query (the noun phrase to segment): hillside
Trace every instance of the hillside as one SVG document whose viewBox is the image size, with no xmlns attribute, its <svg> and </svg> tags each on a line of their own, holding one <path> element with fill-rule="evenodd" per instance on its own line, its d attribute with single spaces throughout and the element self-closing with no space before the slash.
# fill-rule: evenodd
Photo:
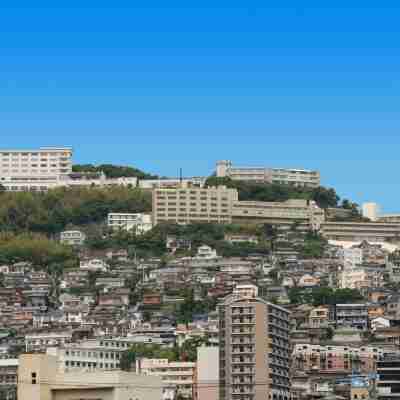
<svg viewBox="0 0 400 400">
<path fill-rule="evenodd" d="M 62 188 L 51 190 L 45 193 L 19 192 L 0 192 L 0 231 L 17 233 L 28 232 L 40 233 L 50 236 L 60 232 L 70 225 L 79 226 L 102 222 L 106 219 L 108 212 L 151 212 L 151 194 L 134 188 L 120 187 L 110 188 Z"/>
</svg>

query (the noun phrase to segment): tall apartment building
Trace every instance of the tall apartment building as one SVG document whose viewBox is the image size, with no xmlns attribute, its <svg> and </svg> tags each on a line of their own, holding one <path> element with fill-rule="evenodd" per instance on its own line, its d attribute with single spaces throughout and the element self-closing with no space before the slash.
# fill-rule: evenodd
<svg viewBox="0 0 400 400">
<path fill-rule="evenodd" d="M 220 400 L 288 400 L 290 396 L 289 361 L 289 311 L 276 305 L 269 303 L 258 297 L 253 296 L 249 293 L 248 297 L 234 293 L 222 301 L 219 306 L 220 334 Z"/>
<path fill-rule="evenodd" d="M 299 169 L 272 168 L 264 167 L 243 167 L 233 166 L 232 162 L 227 160 L 217 161 L 216 168 L 216 177 L 228 177 L 234 180 L 239 180 L 270 183 L 285 184 L 290 184 L 296 186 L 314 188 L 320 186 L 320 175 L 318 171 Z"/>
<path fill-rule="evenodd" d="M 193 188 L 153 189 L 152 207 L 153 211 L 153 224 L 156 225 L 161 222 L 172 222 L 180 224 L 187 224 L 196 222 L 231 223 L 232 219 L 232 211 L 233 205 L 238 199 L 238 194 L 237 190 L 219 186 L 220 187 L 205 188 L 191 187 Z"/>
<path fill-rule="evenodd" d="M 400 400 L 400 354 L 397 353 L 393 354 L 385 354 L 379 358 L 377 365 L 377 374 L 378 378 L 377 383 L 378 400 Z"/>
</svg>

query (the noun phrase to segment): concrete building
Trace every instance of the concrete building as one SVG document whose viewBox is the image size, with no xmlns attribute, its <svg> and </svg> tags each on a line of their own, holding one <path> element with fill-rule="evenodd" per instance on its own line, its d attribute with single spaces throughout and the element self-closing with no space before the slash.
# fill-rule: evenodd
<svg viewBox="0 0 400 400">
<path fill-rule="evenodd" d="M 377 203 L 369 202 L 367 203 L 363 203 L 362 206 L 362 213 L 363 217 L 370 219 L 370 221 L 374 222 L 378 220 L 379 211 L 379 207 Z"/>
<path fill-rule="evenodd" d="M 327 240 L 342 241 L 360 242 L 365 241 L 372 242 L 399 241 L 400 239 L 400 224 L 373 222 L 326 222 L 321 225 L 321 233 Z"/>
<path fill-rule="evenodd" d="M 299 169 L 270 168 L 266 167 L 241 167 L 233 166 L 232 162 L 227 160 L 217 161 L 216 168 L 216 177 L 228 177 L 234 180 L 239 180 L 256 182 L 267 183 L 288 184 L 301 187 L 307 187 L 314 188 L 320 186 L 320 175 L 318 171 Z"/>
<path fill-rule="evenodd" d="M 162 399 L 161 379 L 154 376 L 141 376 L 136 374 L 117 371 L 82 373 L 83 372 L 66 374 L 58 372 L 57 363 L 57 358 L 44 354 L 24 354 L 19 357 L 18 380 L 18 400 L 72 400 L 81 399 L 122 400 L 158 400 Z"/>
<path fill-rule="evenodd" d="M 136 234 L 142 234 L 152 229 L 151 215 L 147 214 L 139 213 L 109 213 L 107 220 L 108 227 L 114 230 L 135 231 Z"/>
<path fill-rule="evenodd" d="M 8 191 L 38 191 L 42 192 L 59 187 L 88 187 L 97 186 L 101 187 L 112 186 L 137 186 L 137 177 L 108 178 L 103 174 L 94 174 L 72 173 L 72 159 L 73 151 L 71 147 L 42 147 L 38 149 L 15 150 L 4 150 L 0 151 L 0 184 Z"/>
<path fill-rule="evenodd" d="M 62 346 L 72 341 L 72 333 L 68 331 L 64 330 L 60 331 L 53 330 L 49 331 L 44 331 L 25 335 L 25 344 L 27 352 L 34 351 L 46 351 L 47 347 L 58 346 Z"/>
<path fill-rule="evenodd" d="M 238 193 L 236 189 L 230 189 L 223 186 L 209 188 L 197 188 L 157 189 L 153 189 L 153 223 L 156 225 L 161 222 L 171 222 L 181 224 L 186 224 L 198 222 L 223 223 L 227 224 L 232 222 L 232 212 L 233 204 L 238 201 Z"/>
<path fill-rule="evenodd" d="M 337 327 L 347 327 L 356 328 L 362 330 L 367 330 L 369 323 L 368 312 L 368 308 L 366 304 L 336 304 L 334 307 L 334 316 L 335 322 Z"/>
<path fill-rule="evenodd" d="M 324 211 L 317 206 L 315 202 L 303 200 L 292 199 L 284 202 L 270 202 L 248 201 L 238 201 L 233 204 L 232 215 L 232 219 L 234 223 L 268 223 L 272 224 L 285 225 L 289 228 L 293 223 L 306 224 L 309 229 L 318 230 L 324 221 Z"/>
<path fill-rule="evenodd" d="M 86 235 L 82 232 L 77 230 L 67 230 L 69 231 L 65 231 L 61 232 L 60 237 L 60 241 L 62 244 L 66 244 L 74 246 L 82 245 L 86 239 Z"/>
<path fill-rule="evenodd" d="M 378 378 L 377 383 L 378 400 L 400 400 L 400 354 L 396 353 L 394 354 L 385 354 L 380 357 L 377 366 L 377 374 Z"/>
<path fill-rule="evenodd" d="M 271 399 L 288 400 L 290 396 L 289 361 L 289 312 L 284 308 L 268 303 L 259 297 L 245 297 L 233 294 L 223 300 L 219 306 L 220 336 L 219 340 L 220 346 L 220 400 L 260 400 Z"/>
<path fill-rule="evenodd" d="M 203 188 L 207 178 L 203 177 L 193 177 L 191 178 L 185 178 L 181 179 L 177 178 L 173 179 L 174 178 L 164 179 L 140 179 L 138 186 L 139 188 L 152 190 L 158 188 L 178 188 L 182 187 L 186 188 L 193 187 Z"/>
<path fill-rule="evenodd" d="M 196 400 L 219 400 L 219 347 L 199 347 L 197 350 L 197 365 L 196 374 L 195 397 Z"/>
<path fill-rule="evenodd" d="M 292 356 L 293 364 L 293 369 L 308 372 L 314 372 L 318 371 L 322 373 L 352 373 L 354 369 L 359 369 L 359 372 L 366 374 L 375 372 L 376 368 L 376 364 L 378 357 L 384 353 L 384 349 L 373 346 L 346 346 L 328 345 L 324 346 L 320 345 L 303 343 L 294 345 Z"/>
<path fill-rule="evenodd" d="M 148 359 L 144 358 L 136 361 L 136 371 L 137 373 L 149 376 L 156 376 L 161 377 L 164 394 L 168 392 L 174 396 L 170 399 L 175 400 L 175 394 L 178 394 L 184 397 L 191 398 L 193 397 L 194 383 L 194 379 L 196 363 L 192 362 L 169 362 L 168 359 Z"/>
</svg>

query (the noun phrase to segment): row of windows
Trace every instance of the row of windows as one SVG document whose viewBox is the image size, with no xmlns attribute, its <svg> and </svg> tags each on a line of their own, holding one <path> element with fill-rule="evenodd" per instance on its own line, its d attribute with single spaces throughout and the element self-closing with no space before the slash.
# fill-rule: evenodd
<svg viewBox="0 0 400 400">
<path fill-rule="evenodd" d="M 92 368 L 111 369 L 115 369 L 119 368 L 119 363 L 113 364 L 115 363 L 102 363 L 90 362 L 70 361 L 66 361 L 65 364 L 66 367 L 79 367 L 86 368 L 84 367 Z"/>
</svg>

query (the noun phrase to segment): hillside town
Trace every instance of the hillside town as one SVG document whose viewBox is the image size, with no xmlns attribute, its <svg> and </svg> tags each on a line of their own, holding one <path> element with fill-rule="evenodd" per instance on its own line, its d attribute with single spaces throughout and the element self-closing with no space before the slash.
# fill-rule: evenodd
<svg viewBox="0 0 400 400">
<path fill-rule="evenodd" d="M 15 400 L 77 399 L 164 400 L 400 400 L 400 214 L 381 214 L 377 203 L 356 204 L 346 199 L 340 200 L 333 189 L 322 188 L 319 171 L 284 168 L 234 166 L 231 161 L 217 161 L 214 171 L 203 177 L 161 178 L 129 167 L 74 165 L 72 147 L 49 147 L 37 149 L 0 151 L 0 399 Z"/>
</svg>

